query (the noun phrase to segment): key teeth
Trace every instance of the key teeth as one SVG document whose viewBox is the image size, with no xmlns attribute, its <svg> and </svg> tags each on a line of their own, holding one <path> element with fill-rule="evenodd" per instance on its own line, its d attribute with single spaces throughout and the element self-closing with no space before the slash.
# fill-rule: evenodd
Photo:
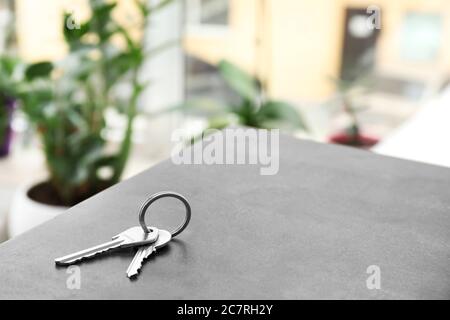
<svg viewBox="0 0 450 320">
<path fill-rule="evenodd" d="M 156 251 L 156 248 L 153 247 L 149 254 L 146 249 L 142 254 L 144 254 L 143 255 L 139 261 L 139 264 L 135 266 L 133 266 L 133 269 L 127 273 L 128 278 L 130 278 L 137 277 L 137 276 L 143 265 L 143 263 L 151 254 L 152 253 Z"/>
<path fill-rule="evenodd" d="M 142 266 L 142 264 L 137 268 L 136 268 L 132 271 L 128 273 L 127 272 L 127 277 L 131 279 L 131 278 L 136 277 L 139 273 L 140 270 Z"/>
<path fill-rule="evenodd" d="M 136 253 L 136 254 L 126 272 L 128 278 L 131 278 L 139 273 L 139 271 L 142 266 L 143 257 L 142 255 L 143 253 L 140 248 Z"/>
<path fill-rule="evenodd" d="M 59 258 L 55 259 L 55 264 L 63 266 L 70 265 L 74 264 L 78 262 L 84 261 L 85 259 L 89 259 L 97 255 L 105 252 L 110 250 L 118 248 L 120 246 L 120 242 L 118 245 L 112 247 L 108 247 L 91 253 L 78 258 L 73 259 L 66 262 L 61 258 Z"/>
</svg>

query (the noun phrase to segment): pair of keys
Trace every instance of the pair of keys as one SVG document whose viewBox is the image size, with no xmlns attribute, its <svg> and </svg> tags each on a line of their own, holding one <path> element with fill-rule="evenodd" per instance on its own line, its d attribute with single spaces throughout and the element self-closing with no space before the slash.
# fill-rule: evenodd
<svg viewBox="0 0 450 320">
<path fill-rule="evenodd" d="M 179 194 L 171 191 L 167 191 L 154 194 L 142 204 L 139 214 L 139 220 L 140 226 L 130 228 L 113 237 L 111 241 L 86 249 L 55 259 L 56 265 L 71 265 L 84 259 L 93 257 L 99 254 L 104 253 L 123 248 L 139 247 L 126 272 L 127 276 L 130 278 L 137 275 L 142 266 L 143 262 L 158 249 L 164 247 L 173 238 L 181 233 L 187 226 L 190 220 L 191 214 L 191 208 L 186 198 Z M 178 228 L 171 232 L 153 227 L 147 227 L 145 220 L 145 214 L 150 205 L 157 200 L 166 197 L 173 197 L 184 203 L 186 209 L 184 222 Z"/>
</svg>

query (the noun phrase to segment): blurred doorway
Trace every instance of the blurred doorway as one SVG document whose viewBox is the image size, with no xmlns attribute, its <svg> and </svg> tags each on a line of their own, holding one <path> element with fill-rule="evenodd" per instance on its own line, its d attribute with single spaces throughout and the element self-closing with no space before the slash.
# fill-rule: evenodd
<svg viewBox="0 0 450 320">
<path fill-rule="evenodd" d="M 347 8 L 345 16 L 344 36 L 344 40 L 340 74 L 342 79 L 351 81 L 356 77 L 361 70 L 372 70 L 375 64 L 375 54 L 376 44 L 380 29 L 372 28 L 367 22 L 370 15 L 367 13 L 366 8 Z"/>
</svg>

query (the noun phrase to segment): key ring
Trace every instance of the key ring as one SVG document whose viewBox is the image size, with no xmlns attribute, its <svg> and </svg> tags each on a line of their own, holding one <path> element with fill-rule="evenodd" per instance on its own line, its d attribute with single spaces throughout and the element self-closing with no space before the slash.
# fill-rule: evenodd
<svg viewBox="0 0 450 320">
<path fill-rule="evenodd" d="M 145 222 L 145 215 L 147 210 L 152 203 L 161 198 L 167 197 L 171 197 L 175 198 L 179 200 L 184 204 L 186 209 L 184 222 L 176 229 L 170 233 L 174 237 L 181 233 L 185 229 L 189 223 L 191 216 L 191 208 L 186 198 L 180 194 L 175 192 L 169 191 L 164 191 L 162 192 L 156 193 L 149 197 L 142 205 L 139 212 L 139 222 L 141 226 L 145 233 L 149 233 L 150 231 L 147 226 Z"/>
</svg>

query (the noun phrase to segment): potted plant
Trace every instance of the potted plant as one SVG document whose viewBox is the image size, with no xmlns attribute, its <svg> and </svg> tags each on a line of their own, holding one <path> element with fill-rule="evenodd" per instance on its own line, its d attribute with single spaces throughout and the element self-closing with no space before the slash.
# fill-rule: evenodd
<svg viewBox="0 0 450 320">
<path fill-rule="evenodd" d="M 362 76 L 356 77 L 352 80 L 334 79 L 337 89 L 338 94 L 334 101 L 346 115 L 349 121 L 348 127 L 342 132 L 336 133 L 330 136 L 329 141 L 333 143 L 366 149 L 370 148 L 380 141 L 377 138 L 369 136 L 362 132 L 358 117 L 359 112 L 365 108 L 361 107 L 357 107 L 355 101 L 358 97 L 367 92 L 370 87 L 370 78 L 363 74 Z"/>
<path fill-rule="evenodd" d="M 13 204 L 9 221 L 10 235 L 14 236 L 54 216 L 66 208 L 74 205 L 111 186 L 119 181 L 125 167 L 132 145 L 132 134 L 134 120 L 138 112 L 138 99 L 146 85 L 141 79 L 139 71 L 146 57 L 160 51 L 145 52 L 141 39 L 134 39 L 127 29 L 114 19 L 112 13 L 117 4 L 113 1 L 99 0 L 90 0 L 90 6 L 92 14 L 88 20 L 74 27 L 72 23 L 64 25 L 64 35 L 69 51 L 65 60 L 53 63 L 43 62 L 29 66 L 25 71 L 26 85 L 21 86 L 20 95 L 21 108 L 38 134 L 45 157 L 48 170 L 48 179 L 23 189 L 18 194 Z M 116 112 L 122 114 L 126 121 L 126 128 L 120 143 L 112 149 L 105 139 L 105 133 L 108 129 L 105 117 L 105 112 Z M 142 19 L 137 20 L 146 22 L 150 14 L 170 2 L 166 1 L 156 7 L 150 7 L 140 1 L 136 1 Z M 125 95 L 120 88 L 125 86 L 129 89 Z M 66 15 L 66 21 L 71 17 Z"/>
<path fill-rule="evenodd" d="M 222 77 L 230 88 L 238 95 L 239 99 L 238 103 L 230 103 L 213 100 L 206 98 L 197 99 L 185 102 L 182 106 L 175 107 L 177 109 L 181 108 L 190 113 L 206 116 L 208 120 L 208 125 L 206 129 L 221 129 L 231 125 L 242 125 L 257 128 L 272 129 L 276 128 L 288 131 L 299 129 L 307 131 L 307 127 L 302 117 L 294 106 L 287 102 L 269 98 L 259 79 L 250 75 L 229 61 L 223 60 L 218 65 L 218 69 Z"/>
<path fill-rule="evenodd" d="M 0 56 L 0 157 L 4 157 L 8 155 L 10 150 L 12 135 L 11 124 L 12 114 L 14 109 L 16 98 L 15 99 L 16 94 L 15 89 L 17 80 L 16 76 L 19 63 L 17 59 L 4 55 Z"/>
</svg>

